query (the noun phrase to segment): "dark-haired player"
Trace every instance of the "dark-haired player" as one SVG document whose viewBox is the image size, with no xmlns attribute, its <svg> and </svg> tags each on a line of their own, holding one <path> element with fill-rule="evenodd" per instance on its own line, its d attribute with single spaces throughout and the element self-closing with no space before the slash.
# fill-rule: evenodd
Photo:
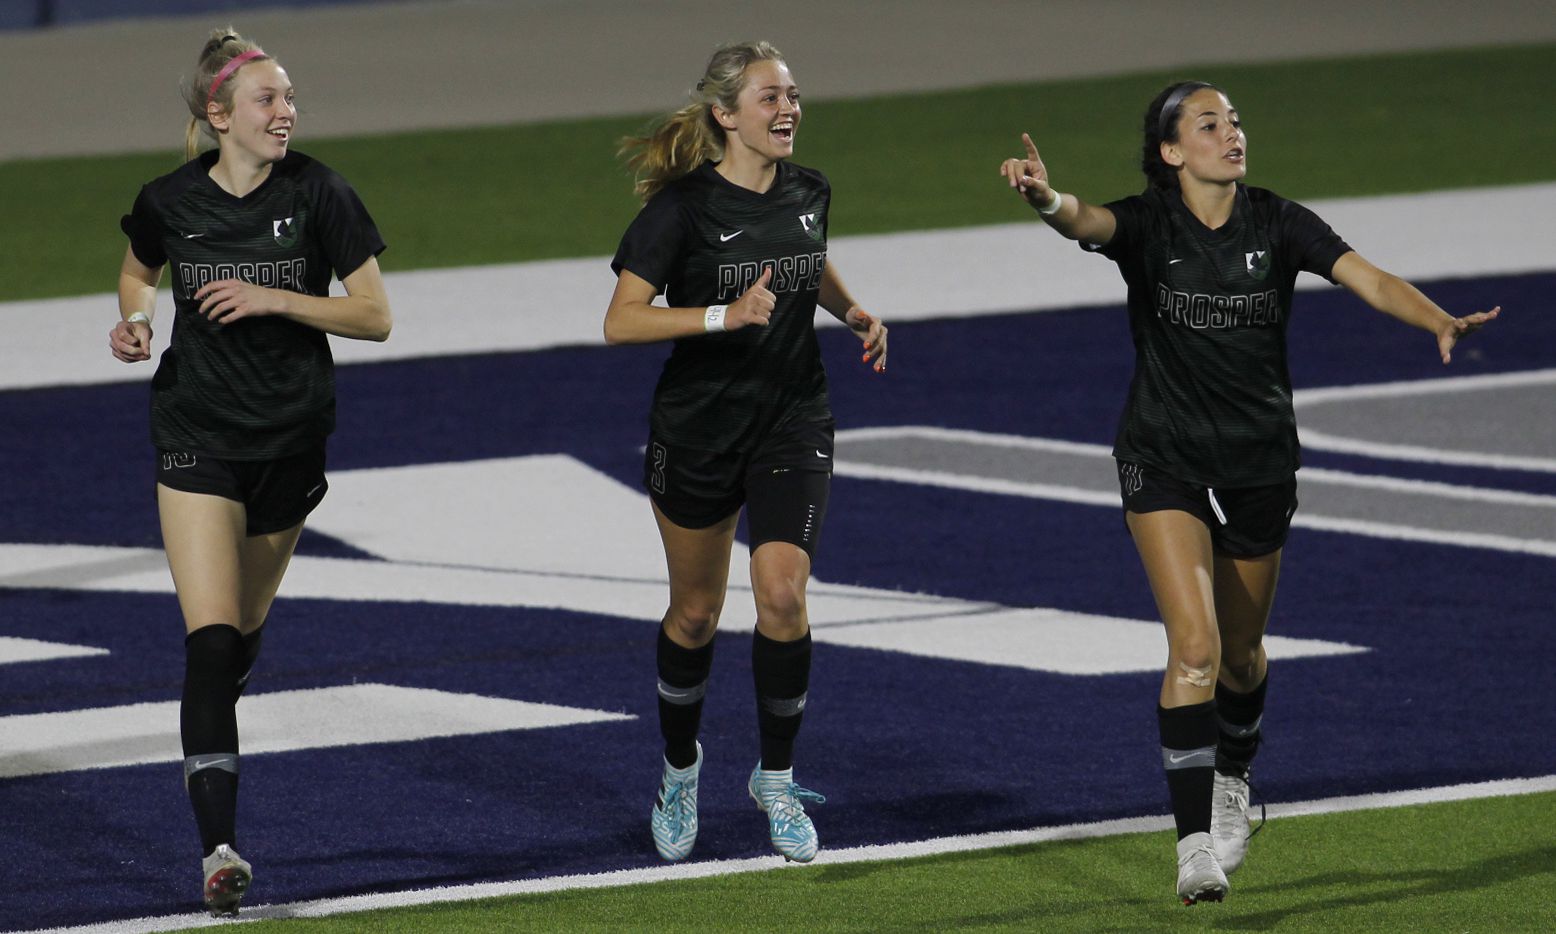
<svg viewBox="0 0 1556 934">
<path fill-rule="evenodd" d="M 231 30 L 218 30 L 204 45 L 186 95 L 191 114 L 185 166 L 144 186 L 121 226 L 130 240 L 118 280 L 121 320 L 109 334 L 112 353 L 126 363 L 150 359 L 155 294 L 165 266 L 171 271 L 174 313 L 171 341 L 152 380 L 151 439 L 157 450 L 156 485 L 162 534 L 186 629 L 186 668 L 180 713 L 185 779 L 201 837 L 203 898 L 212 914 L 234 914 L 251 880 L 251 867 L 235 850 L 234 830 L 239 761 L 235 706 L 259 651 L 262 627 L 307 516 L 325 496 L 325 441 L 336 419 L 332 359 L 326 335 L 383 341 L 391 329 L 390 311 L 376 258 L 385 244 L 351 186 L 332 170 L 288 148 L 297 116 L 290 79 L 275 60 Z M 200 131 L 216 139 L 217 149 L 195 156 Z M 340 278 L 348 295 L 329 298 L 331 274 Z"/>
<path fill-rule="evenodd" d="M 1244 186 L 1248 144 L 1237 112 L 1221 89 L 1201 82 L 1182 82 L 1162 90 L 1145 113 L 1142 167 L 1150 184 L 1143 193 L 1097 207 L 1054 189 L 1033 142 L 1023 134 L 1026 155 L 1003 161 L 999 171 L 1055 231 L 1116 262 L 1125 281 L 1137 365 L 1114 446 L 1126 518 L 1166 628 L 1170 651 L 1157 707 L 1163 760 L 1178 833 L 1178 894 L 1186 904 L 1222 898 L 1248 847 L 1248 769 L 1260 742 L 1267 664 L 1262 642 L 1296 497 L 1299 455 L 1286 359 L 1286 336 L 1295 277 L 1304 270 L 1343 285 L 1378 310 L 1432 333 L 1444 364 L 1457 341 L 1497 316 L 1499 309 L 1453 318 L 1411 285 L 1364 260 L 1312 212 L 1267 190 Z"/>
<path fill-rule="evenodd" d="M 810 861 L 818 850 L 817 834 L 802 802 L 823 800 L 792 781 L 793 747 L 807 699 L 811 654 L 805 592 L 828 499 L 834 429 L 813 321 L 818 302 L 863 340 L 865 362 L 885 370 L 887 329 L 855 303 L 825 255 L 830 186 L 821 173 L 789 164 L 801 112 L 798 90 L 780 53 L 766 42 L 727 45 L 714 53 L 689 105 L 667 117 L 649 136 L 626 143 L 645 205 L 625 234 L 611 266 L 619 278 L 603 324 L 608 343 L 676 342 L 655 391 L 644 477 L 666 553 L 671 597 L 657 641 L 660 724 L 665 743 L 663 773 L 650 824 L 656 847 L 665 860 L 682 860 L 691 853 L 698 831 L 697 788 L 703 756 L 697 735 L 737 520 L 744 505 L 750 525 L 751 578 L 758 613 L 752 651 L 761 751 L 747 788 L 768 818 L 772 846 L 789 860 Z M 669 308 L 650 304 L 662 291 Z"/>
</svg>

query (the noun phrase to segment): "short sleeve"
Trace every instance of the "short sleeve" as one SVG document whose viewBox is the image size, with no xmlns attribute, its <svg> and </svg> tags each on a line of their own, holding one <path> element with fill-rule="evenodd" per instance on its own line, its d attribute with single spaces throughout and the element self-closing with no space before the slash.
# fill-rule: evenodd
<svg viewBox="0 0 1556 934">
<path fill-rule="evenodd" d="M 619 276 L 624 268 L 653 285 L 662 293 L 678 266 L 684 247 L 688 227 L 680 200 L 673 191 L 666 189 L 655 195 L 641 210 L 626 231 L 611 264 L 612 271 Z"/>
<path fill-rule="evenodd" d="M 357 194 L 346 180 L 334 171 L 325 169 L 318 183 L 316 234 L 323 252 L 338 279 L 343 280 L 356 271 L 369 259 L 382 253 L 386 246 L 372 218 Z"/>
<path fill-rule="evenodd" d="M 1136 195 L 1106 203 L 1102 207 L 1110 211 L 1115 217 L 1115 230 L 1113 236 L 1107 244 L 1101 245 L 1080 241 L 1079 246 L 1085 251 L 1098 253 L 1116 262 L 1131 254 L 1141 239 L 1147 223 L 1150 209 L 1144 197 Z"/>
<path fill-rule="evenodd" d="M 1333 283 L 1332 272 L 1337 259 L 1353 249 L 1331 229 L 1316 213 L 1296 202 L 1285 201 L 1281 211 L 1282 243 L 1288 268 L 1300 269 L 1323 277 Z"/>
<path fill-rule="evenodd" d="M 138 261 L 149 268 L 158 268 L 168 262 L 162 239 L 162 225 L 153 207 L 153 200 L 146 187 L 142 187 L 129 213 L 121 218 L 120 227 L 129 239 L 131 249 Z"/>
</svg>

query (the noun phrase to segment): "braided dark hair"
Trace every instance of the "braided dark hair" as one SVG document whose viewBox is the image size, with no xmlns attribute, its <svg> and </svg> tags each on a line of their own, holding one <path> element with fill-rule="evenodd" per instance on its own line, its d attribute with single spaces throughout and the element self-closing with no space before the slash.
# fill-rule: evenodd
<svg viewBox="0 0 1556 934">
<path fill-rule="evenodd" d="M 1178 123 L 1182 113 L 1182 103 L 1191 95 L 1199 90 L 1209 88 L 1225 94 L 1221 88 L 1203 81 L 1182 81 L 1167 86 L 1153 99 L 1144 116 L 1141 168 L 1151 186 L 1158 189 L 1171 191 L 1178 188 L 1177 170 L 1163 160 L 1160 153 L 1161 142 L 1178 142 Z"/>
</svg>

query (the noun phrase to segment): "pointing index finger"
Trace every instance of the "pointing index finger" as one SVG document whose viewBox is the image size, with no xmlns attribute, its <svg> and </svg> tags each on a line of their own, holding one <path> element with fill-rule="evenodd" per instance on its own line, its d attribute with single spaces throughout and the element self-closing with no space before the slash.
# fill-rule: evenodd
<svg viewBox="0 0 1556 934">
<path fill-rule="evenodd" d="M 1022 140 L 1025 146 L 1029 159 L 1038 159 L 1038 151 L 1029 134 L 1023 131 Z"/>
</svg>

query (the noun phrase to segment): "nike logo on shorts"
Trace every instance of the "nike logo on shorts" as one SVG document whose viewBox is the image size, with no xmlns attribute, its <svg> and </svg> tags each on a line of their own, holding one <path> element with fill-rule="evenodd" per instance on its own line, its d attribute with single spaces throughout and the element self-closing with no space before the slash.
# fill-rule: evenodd
<svg viewBox="0 0 1556 934">
<path fill-rule="evenodd" d="M 728 234 L 721 234 L 720 237 L 721 242 L 727 242 L 742 234 L 744 229 Z"/>
</svg>

